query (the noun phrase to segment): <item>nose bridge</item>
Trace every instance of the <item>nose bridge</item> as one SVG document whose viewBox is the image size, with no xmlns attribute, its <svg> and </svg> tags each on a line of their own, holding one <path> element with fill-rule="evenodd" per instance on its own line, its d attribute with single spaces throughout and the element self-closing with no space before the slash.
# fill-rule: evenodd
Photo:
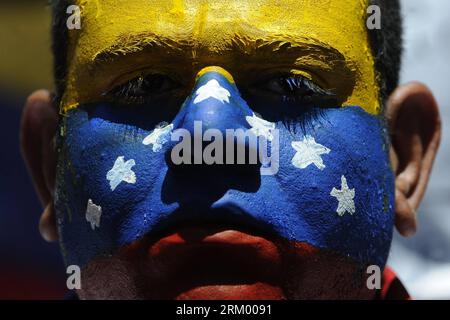
<svg viewBox="0 0 450 320">
<path fill-rule="evenodd" d="M 239 91 L 232 76 L 228 71 L 221 67 L 215 66 L 209 66 L 199 71 L 196 76 L 195 83 L 189 96 L 185 102 L 183 108 L 180 112 L 177 128 L 184 128 L 193 133 L 195 122 L 201 122 L 203 130 L 214 129 L 220 130 L 224 135 L 226 129 L 248 129 L 248 124 L 245 119 L 246 116 L 251 116 L 252 112 L 240 95 Z"/>
<path fill-rule="evenodd" d="M 222 76 L 223 77 L 231 84 L 235 85 L 235 82 L 233 76 L 225 69 L 221 67 L 217 66 L 209 66 L 202 69 L 198 72 L 196 76 L 195 81 L 196 82 L 203 76 L 206 74 L 211 73 L 215 73 Z"/>
</svg>

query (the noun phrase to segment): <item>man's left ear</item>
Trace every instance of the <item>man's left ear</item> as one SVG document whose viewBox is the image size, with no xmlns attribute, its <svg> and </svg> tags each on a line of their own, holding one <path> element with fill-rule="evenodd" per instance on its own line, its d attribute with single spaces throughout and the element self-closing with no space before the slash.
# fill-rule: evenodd
<svg viewBox="0 0 450 320">
<path fill-rule="evenodd" d="M 438 106 L 431 92 L 424 84 L 413 82 L 398 87 L 389 98 L 386 111 L 386 115 L 391 135 L 392 143 L 390 152 L 392 165 L 396 176 L 395 187 L 395 206 L 396 211 L 395 224 L 398 231 L 404 236 L 409 236 L 415 234 L 417 227 L 416 212 L 424 195 L 434 161 L 439 147 L 441 135 L 441 121 Z"/>
</svg>

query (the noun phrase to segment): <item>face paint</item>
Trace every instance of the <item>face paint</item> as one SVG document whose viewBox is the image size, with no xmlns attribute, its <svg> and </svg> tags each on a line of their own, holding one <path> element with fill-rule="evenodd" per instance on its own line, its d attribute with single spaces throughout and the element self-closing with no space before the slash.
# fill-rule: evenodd
<svg viewBox="0 0 450 320">
<path fill-rule="evenodd" d="M 358 107 L 334 108 L 325 109 L 320 119 L 314 120 L 304 133 L 299 127 L 295 134 L 281 122 L 273 124 L 280 133 L 280 171 L 276 176 L 261 176 L 257 190 L 246 192 L 246 179 L 234 176 L 235 187 L 228 185 L 219 169 L 215 176 L 223 183 L 220 195 L 210 195 L 208 189 L 217 187 L 199 177 L 195 180 L 184 181 L 186 175 L 174 176 L 164 156 L 174 145 L 170 143 L 162 144 L 160 152 L 154 152 L 143 143 L 152 132 L 141 128 L 105 120 L 101 115 L 92 113 L 100 106 L 94 105 L 73 109 L 67 118 L 66 155 L 62 158 L 60 177 L 65 181 L 63 194 L 69 195 L 67 201 L 59 203 L 58 211 L 62 213 L 64 207 L 70 208 L 71 216 L 63 215 L 60 223 L 68 263 L 84 264 L 98 255 L 110 252 L 149 233 L 179 222 L 198 219 L 217 221 L 233 220 L 285 239 L 340 253 L 364 264 L 373 263 L 383 266 L 386 260 L 391 238 L 392 228 L 393 179 L 384 145 L 381 121 Z M 190 96 L 172 123 L 175 130 L 181 128 L 193 131 L 195 121 L 203 121 L 206 128 L 251 129 L 245 118 L 254 118 L 254 112 L 241 97 L 235 85 L 216 72 L 209 72 L 199 77 Z M 91 200 L 102 207 L 102 226 L 95 230 L 77 213 Z M 200 216 L 187 209 L 192 207 L 213 209 Z M 226 208 L 239 208 L 239 214 L 230 216 Z M 103 105 L 104 110 L 113 109 L 113 105 Z M 83 244 L 83 250 L 76 249 Z"/>
<path fill-rule="evenodd" d="M 98 206 L 93 203 L 91 199 L 89 199 L 88 202 L 86 212 L 86 221 L 88 221 L 91 225 L 92 230 L 96 230 L 94 229 L 100 227 L 100 222 L 102 211 L 101 206 Z"/>
<path fill-rule="evenodd" d="M 171 133 L 172 133 L 173 129 L 173 124 L 168 124 L 164 122 L 163 122 L 156 127 L 143 141 L 144 146 L 145 145 L 152 145 L 152 148 L 153 152 L 157 152 L 161 151 L 163 145 L 169 141 Z"/>
<path fill-rule="evenodd" d="M 159 2 L 134 0 L 127 1 L 82 1 L 83 29 L 72 34 L 69 64 L 68 83 L 61 106 L 63 114 L 59 154 L 56 207 L 62 247 L 66 263 L 84 266 L 150 235 L 153 240 L 170 228 L 188 222 L 203 221 L 242 227 L 314 252 L 328 252 L 349 259 L 359 265 L 376 264 L 383 268 L 386 261 L 393 231 L 393 177 L 388 158 L 383 119 L 379 115 L 378 88 L 364 24 L 366 1 L 257 1 L 232 1 L 225 3 L 189 1 Z M 273 130 L 278 130 L 280 156 L 278 174 L 263 177 L 252 166 L 196 167 L 174 166 L 169 155 L 175 144 L 169 137 L 178 129 L 184 129 L 195 135 L 195 121 L 202 121 L 202 129 L 216 129 L 223 133 L 228 129 L 251 130 L 254 135 L 273 140 Z M 162 93 L 149 99 L 140 93 L 156 86 Z M 301 100 L 279 93 L 287 88 L 303 95 Z"/>
<path fill-rule="evenodd" d="M 306 169 L 309 165 L 314 164 L 318 169 L 322 170 L 326 167 L 323 162 L 322 155 L 325 154 L 329 154 L 331 150 L 324 146 L 317 143 L 314 138 L 310 136 L 306 136 L 303 141 L 296 141 L 292 142 L 292 147 L 295 149 L 296 153 L 292 160 L 292 164 L 296 167 L 300 169 Z"/>
</svg>

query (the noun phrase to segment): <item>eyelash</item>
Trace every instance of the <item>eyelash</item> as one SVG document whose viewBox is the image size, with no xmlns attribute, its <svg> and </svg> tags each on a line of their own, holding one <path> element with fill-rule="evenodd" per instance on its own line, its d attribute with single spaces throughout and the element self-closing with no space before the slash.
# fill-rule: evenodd
<svg viewBox="0 0 450 320">
<path fill-rule="evenodd" d="M 166 76 L 158 74 L 153 74 L 149 75 L 142 75 L 114 88 L 110 91 L 105 93 L 104 96 L 108 97 L 114 100 L 128 104 L 145 104 L 151 102 L 156 96 L 162 95 L 178 88 L 180 86 L 175 81 Z"/>
<path fill-rule="evenodd" d="M 288 75 L 286 76 L 280 76 L 270 81 L 268 85 L 278 85 L 280 88 L 268 88 L 268 90 L 276 94 L 280 94 L 283 102 L 297 103 L 308 104 L 317 102 L 319 100 L 324 99 L 330 97 L 334 97 L 334 94 L 330 91 L 323 89 L 310 80 L 309 80 L 302 76 L 296 75 Z M 287 91 L 286 95 L 280 92 L 275 92 L 280 89 Z"/>
</svg>

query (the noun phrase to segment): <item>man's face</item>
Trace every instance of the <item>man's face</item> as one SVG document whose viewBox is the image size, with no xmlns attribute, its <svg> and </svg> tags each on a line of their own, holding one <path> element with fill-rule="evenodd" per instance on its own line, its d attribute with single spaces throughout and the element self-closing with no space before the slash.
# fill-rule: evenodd
<svg viewBox="0 0 450 320">
<path fill-rule="evenodd" d="M 384 267 L 389 249 L 393 225 L 393 176 L 389 164 L 375 70 L 365 25 L 367 2 L 354 0 L 214 1 L 109 0 L 105 1 L 81 1 L 82 29 L 70 34 L 68 83 L 61 105 L 64 116 L 61 122 L 56 206 L 63 253 L 67 264 L 82 266 L 82 297 L 173 298 L 281 298 L 370 297 L 371 293 L 365 289 L 365 268 L 372 263 Z M 263 129 L 253 132 L 268 139 L 267 131 L 278 131 L 279 167 L 274 175 L 262 175 L 253 165 L 175 165 L 170 155 L 176 143 L 170 140 L 170 133 L 182 128 L 193 134 L 196 120 L 203 129 Z"/>
</svg>

